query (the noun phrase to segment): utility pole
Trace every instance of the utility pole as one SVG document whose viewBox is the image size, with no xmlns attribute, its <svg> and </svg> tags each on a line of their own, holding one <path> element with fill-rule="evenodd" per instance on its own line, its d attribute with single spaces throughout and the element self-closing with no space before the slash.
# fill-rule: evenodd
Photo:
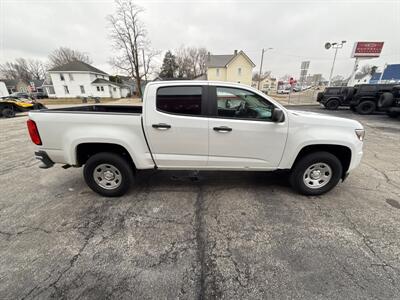
<svg viewBox="0 0 400 300">
<path fill-rule="evenodd" d="M 264 49 L 263 47 L 261 57 L 260 68 L 258 82 L 258 90 L 260 90 L 260 86 L 261 78 L 263 63 L 264 52 L 265 52 L 272 49 L 274 48 L 270 48 Z"/>
<path fill-rule="evenodd" d="M 334 50 L 335 48 L 335 52 L 333 61 L 330 73 L 328 85 L 329 86 L 331 85 L 331 81 L 333 73 L 335 63 L 338 49 L 344 48 L 343 47 L 343 45 L 347 42 L 344 40 L 339 43 L 340 42 L 328 43 L 330 42 L 325 43 L 325 47 L 327 50 L 331 48 L 331 46 Z"/>
</svg>

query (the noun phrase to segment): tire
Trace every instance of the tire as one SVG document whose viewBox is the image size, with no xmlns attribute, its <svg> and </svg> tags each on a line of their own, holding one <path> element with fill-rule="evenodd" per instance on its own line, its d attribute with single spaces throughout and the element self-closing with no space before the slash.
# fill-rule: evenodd
<svg viewBox="0 0 400 300">
<path fill-rule="evenodd" d="M 326 104 L 325 107 L 329 110 L 337 110 L 340 104 L 339 100 L 335 99 L 331 99 L 333 100 L 329 100 Z"/>
<path fill-rule="evenodd" d="M 6 118 L 11 118 L 15 117 L 15 111 L 9 108 L 6 108 L 2 110 L 1 114 Z"/>
<path fill-rule="evenodd" d="M 105 152 L 101 152 L 90 157 L 86 163 L 83 172 L 86 184 L 95 192 L 106 197 L 118 197 L 124 195 L 130 187 L 133 181 L 133 170 L 130 163 L 123 156 L 113 153 Z"/>
<path fill-rule="evenodd" d="M 383 108 L 392 106 L 393 101 L 393 97 L 394 98 L 392 93 L 386 92 L 381 95 L 378 101 L 377 107 L 378 106 L 379 108 Z"/>
<path fill-rule="evenodd" d="M 370 114 L 374 112 L 376 108 L 376 104 L 372 101 L 368 100 L 362 102 L 356 107 L 356 111 L 360 114 L 362 115 L 366 115 Z"/>
<path fill-rule="evenodd" d="M 290 178 L 290 183 L 295 190 L 304 195 L 320 195 L 326 193 L 336 186 L 342 175 L 342 171 L 343 169 L 340 161 L 336 156 L 328 152 L 324 152 L 316 152 L 306 155 L 296 162 L 291 171 Z M 319 171 L 314 174 L 312 172 L 314 171 Z M 314 166 L 313 170 L 310 168 Z M 313 178 L 310 176 L 316 176 Z M 324 173 L 326 174 L 324 178 Z"/>
</svg>

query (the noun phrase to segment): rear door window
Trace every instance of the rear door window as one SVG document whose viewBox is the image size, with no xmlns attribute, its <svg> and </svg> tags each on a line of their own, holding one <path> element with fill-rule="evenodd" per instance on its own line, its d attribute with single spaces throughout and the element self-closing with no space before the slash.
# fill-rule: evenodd
<svg viewBox="0 0 400 300">
<path fill-rule="evenodd" d="M 175 86 L 171 87 L 163 87 L 159 88 L 157 92 L 156 103 L 157 110 L 164 112 L 173 114 L 186 115 L 191 115 L 198 116 L 203 114 L 202 107 L 202 86 Z"/>
</svg>

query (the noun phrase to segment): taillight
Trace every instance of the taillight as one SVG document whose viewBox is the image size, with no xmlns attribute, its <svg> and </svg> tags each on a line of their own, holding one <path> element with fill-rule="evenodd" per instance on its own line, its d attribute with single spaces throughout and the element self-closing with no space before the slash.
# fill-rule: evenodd
<svg viewBox="0 0 400 300">
<path fill-rule="evenodd" d="M 42 145 L 42 142 L 37 128 L 36 124 L 33 120 L 29 119 L 27 122 L 28 132 L 29 130 L 30 137 L 33 143 L 37 145 Z"/>
</svg>

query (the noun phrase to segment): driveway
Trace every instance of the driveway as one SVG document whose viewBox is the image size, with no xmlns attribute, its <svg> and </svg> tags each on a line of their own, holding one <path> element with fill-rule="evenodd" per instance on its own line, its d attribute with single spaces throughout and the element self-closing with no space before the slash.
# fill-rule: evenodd
<svg viewBox="0 0 400 300">
<path fill-rule="evenodd" d="M 35 299 L 64 298 L 103 299 L 107 298 L 142 299 L 283 299 L 400 299 L 400 120 L 391 120 L 384 115 L 364 116 L 355 115 L 347 110 L 332 112 L 309 106 L 304 109 L 356 119 L 362 122 L 366 129 L 365 154 L 361 166 L 331 192 L 323 196 L 311 197 L 300 196 L 292 191 L 283 175 L 260 172 L 200 172 L 197 176 L 188 172 L 145 171 L 139 174 L 136 184 L 126 196 L 116 199 L 107 199 L 93 193 L 84 183 L 81 169 L 62 169 L 60 165 L 47 170 L 39 169 L 33 154 L 34 147 L 30 141 L 25 126 L 26 116 L 9 119 L 0 119 L 0 183 L 0 299 Z"/>
</svg>

